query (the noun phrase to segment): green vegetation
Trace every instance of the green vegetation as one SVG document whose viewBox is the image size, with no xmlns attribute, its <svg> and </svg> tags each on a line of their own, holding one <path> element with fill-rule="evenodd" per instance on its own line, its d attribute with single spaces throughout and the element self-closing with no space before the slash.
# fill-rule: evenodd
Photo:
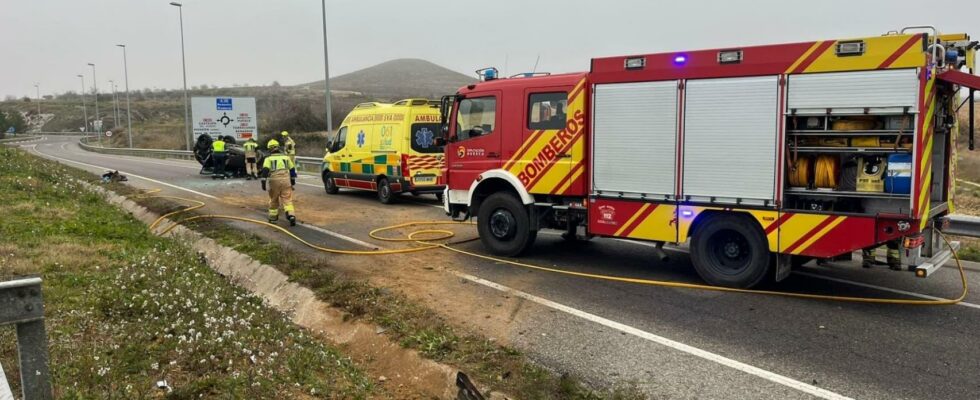
<svg viewBox="0 0 980 400">
<path fill-rule="evenodd" d="M 638 399 L 646 397 L 633 385 L 624 385 L 609 391 L 596 391 L 588 388 L 575 378 L 567 375 L 558 376 L 531 362 L 517 350 L 504 346 L 477 334 L 465 333 L 450 325 L 435 312 L 415 302 L 403 295 L 384 288 L 374 287 L 363 281 L 351 280 L 335 275 L 324 262 L 295 251 L 288 251 L 281 245 L 265 241 L 251 233 L 239 230 L 225 224 L 209 222 L 190 226 L 225 245 L 275 267 L 288 275 L 290 279 L 314 290 L 320 299 L 344 310 L 349 318 L 361 318 L 383 327 L 387 335 L 405 347 L 417 350 L 426 357 L 459 368 L 481 383 L 489 385 L 492 389 L 524 399 Z M 160 212 L 173 211 L 184 207 L 159 200 L 152 200 L 145 205 Z"/>
<path fill-rule="evenodd" d="M 27 125 L 22 115 L 15 109 L 10 109 L 6 110 L 0 110 L 0 139 L 4 138 L 7 131 L 11 128 L 13 128 L 15 133 L 20 134 L 26 133 L 27 129 Z"/>
<path fill-rule="evenodd" d="M 169 392 L 168 398 L 364 398 L 376 389 L 349 359 L 291 324 L 284 315 L 263 305 L 262 300 L 232 285 L 201 262 L 197 254 L 179 241 L 151 236 L 146 226 L 87 190 L 80 181 L 96 182 L 95 176 L 0 146 L 0 238 L 0 279 L 29 274 L 42 275 L 54 390 L 57 398 L 160 398 Z M 9 377 L 17 377 L 14 331 L 3 328 L 0 332 L 0 358 Z M 170 389 L 157 389 L 155 382 L 165 380 Z M 19 392 L 17 379 L 9 379 Z"/>
</svg>

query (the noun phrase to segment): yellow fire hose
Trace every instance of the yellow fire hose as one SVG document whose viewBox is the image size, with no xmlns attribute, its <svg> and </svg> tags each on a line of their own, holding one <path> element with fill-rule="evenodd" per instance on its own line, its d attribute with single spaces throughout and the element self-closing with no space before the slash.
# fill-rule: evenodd
<svg viewBox="0 0 980 400">
<path fill-rule="evenodd" d="M 450 243 L 433 243 L 433 241 L 445 241 L 455 236 L 454 232 L 442 229 L 422 229 L 410 232 L 404 237 L 395 238 L 380 236 L 382 232 L 419 226 L 475 225 L 471 222 L 429 221 L 409 222 L 375 229 L 369 232 L 369 236 L 374 239 L 387 242 L 413 242 L 419 246 L 398 249 L 357 251 L 328 248 L 311 243 L 282 227 L 265 221 L 249 218 L 230 215 L 205 214 L 192 216 L 178 220 L 160 232 L 161 235 L 168 233 L 181 223 L 207 219 L 219 219 L 240 221 L 270 227 L 281 232 L 308 247 L 323 252 L 350 255 L 386 255 L 426 251 L 440 248 L 457 253 L 498 263 L 535 270 L 585 278 L 662 287 L 705 290 L 734 293 L 755 294 L 796 298 L 861 303 L 915 305 L 951 305 L 963 301 L 968 293 L 968 284 L 964 268 L 961 262 L 948 239 L 940 231 L 936 231 L 951 250 L 959 271 L 963 292 L 955 299 L 917 300 L 890 298 L 875 298 L 823 295 L 814 294 L 744 289 L 697 284 L 578 272 L 535 265 L 476 253 L 452 247 L 452 245 L 475 240 L 471 239 Z M 173 196 L 151 196 L 157 189 L 133 197 L 148 199 L 155 198 L 176 200 L 193 204 L 184 208 L 162 215 L 150 225 L 150 230 L 154 229 L 166 218 L 202 208 L 207 204 L 201 201 Z M 423 239 L 419 236 L 430 236 Z"/>
</svg>

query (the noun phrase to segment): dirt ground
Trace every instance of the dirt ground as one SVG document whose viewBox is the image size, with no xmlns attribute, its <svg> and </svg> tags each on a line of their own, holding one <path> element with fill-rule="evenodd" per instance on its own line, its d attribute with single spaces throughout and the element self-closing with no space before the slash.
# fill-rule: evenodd
<svg viewBox="0 0 980 400">
<path fill-rule="evenodd" d="M 391 256 L 359 256 L 316 254 L 318 260 L 336 270 L 357 279 L 364 279 L 374 286 L 396 289 L 413 299 L 438 312 L 453 326 L 469 327 L 505 345 L 510 344 L 508 338 L 515 334 L 509 327 L 522 326 L 514 322 L 523 316 L 522 310 L 526 304 L 523 300 L 476 286 L 453 275 L 454 265 L 463 265 L 471 261 L 468 257 L 437 249 Z M 320 209 L 316 200 L 298 196 L 294 201 L 301 221 L 314 225 L 330 227 L 340 224 L 362 224 L 364 235 L 355 237 L 388 249 L 414 247 L 414 243 L 381 242 L 367 238 L 367 233 L 379 220 L 392 224 L 418 220 L 417 209 L 387 206 L 379 216 L 377 208 L 356 207 L 348 209 Z M 223 203 L 246 209 L 264 211 L 259 205 L 264 204 L 268 197 L 250 190 L 243 190 L 240 196 L 220 198 Z M 453 242 L 478 238 L 474 226 L 459 225 L 434 227 L 438 229 L 448 229 L 456 233 Z M 384 233 L 385 237 L 403 237 L 417 227 L 399 231 L 395 230 Z M 486 301 L 489 295 L 496 300 L 490 305 Z"/>
</svg>

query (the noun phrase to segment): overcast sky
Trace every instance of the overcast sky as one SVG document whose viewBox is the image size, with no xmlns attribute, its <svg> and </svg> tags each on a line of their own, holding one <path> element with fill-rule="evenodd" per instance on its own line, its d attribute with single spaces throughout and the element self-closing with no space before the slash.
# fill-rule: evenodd
<svg viewBox="0 0 980 400">
<path fill-rule="evenodd" d="M 588 69 L 590 57 L 878 35 L 908 25 L 932 24 L 944 32 L 967 32 L 980 39 L 979 7 L 974 0 L 808 1 L 780 0 L 733 1 L 547 0 L 327 0 L 331 76 L 335 76 L 395 58 L 422 58 L 467 74 L 480 67 L 497 66 L 506 75 L 530 70 L 540 54 L 538 71 L 563 72 Z M 40 82 L 42 94 L 80 89 L 78 74 L 84 73 L 87 87 L 91 85 L 92 70 L 86 63 L 96 63 L 99 89 L 109 90 L 108 79 L 123 83 L 122 53 L 115 43 L 128 44 L 130 88 L 180 88 L 181 78 L 178 10 L 166 0 L 5 0 L 0 11 L 0 95 L 34 95 L 34 82 Z M 275 80 L 287 86 L 323 78 L 323 63 L 320 0 L 184 0 L 184 16 L 188 85 L 268 84 Z"/>
</svg>

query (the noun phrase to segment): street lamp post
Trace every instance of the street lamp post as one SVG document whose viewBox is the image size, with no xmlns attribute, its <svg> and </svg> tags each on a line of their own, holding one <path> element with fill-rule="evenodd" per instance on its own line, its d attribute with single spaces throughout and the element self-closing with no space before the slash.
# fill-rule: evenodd
<svg viewBox="0 0 980 400">
<path fill-rule="evenodd" d="M 88 63 L 87 65 L 91 66 L 93 75 L 93 88 L 95 107 L 95 115 L 93 119 L 93 130 L 98 135 L 100 146 L 101 144 L 101 139 L 102 135 L 101 130 L 102 126 L 101 121 L 99 115 L 98 100 L 97 77 L 96 79 L 95 64 L 93 63 Z M 95 121 L 99 121 L 98 125 Z"/>
<path fill-rule="evenodd" d="M 37 113 L 39 120 L 41 111 L 40 104 L 39 84 L 40 83 L 38 83 L 33 86 L 35 87 L 37 92 L 36 96 L 37 100 Z"/>
<path fill-rule="evenodd" d="M 189 108 L 186 73 L 186 57 L 184 47 L 184 36 L 182 16 L 182 4 L 177 2 L 171 2 L 170 5 L 177 7 L 179 11 L 181 44 L 182 61 L 183 77 L 183 84 L 185 112 L 185 126 L 187 137 L 186 143 L 188 152 L 192 149 L 192 140 L 193 140 L 190 123 L 189 114 Z"/>
<path fill-rule="evenodd" d="M 115 46 L 123 48 L 124 62 L 125 83 L 126 95 L 127 117 L 127 129 L 128 143 L 130 148 L 134 147 L 133 146 L 133 134 L 131 122 L 130 96 L 129 92 L 128 83 L 128 65 L 126 53 L 126 45 L 122 44 L 118 44 Z"/>
<path fill-rule="evenodd" d="M 114 80 L 108 80 L 112 91 L 113 107 L 113 128 L 118 127 L 118 105 L 116 91 L 116 85 Z"/>
<path fill-rule="evenodd" d="M 324 60 L 325 84 L 325 95 L 326 117 L 328 136 L 332 131 L 332 122 L 331 101 L 331 97 L 329 81 L 329 70 L 327 40 L 326 8 L 325 1 L 327 0 L 322 0 L 321 3 L 322 6 L 323 30 Z"/>
<path fill-rule="evenodd" d="M 84 125 L 83 132 L 88 133 L 88 129 L 87 106 L 85 100 L 85 93 L 84 76 L 80 74 L 76 76 L 81 79 L 81 83 L 82 87 L 81 95 L 83 106 Z"/>
</svg>

